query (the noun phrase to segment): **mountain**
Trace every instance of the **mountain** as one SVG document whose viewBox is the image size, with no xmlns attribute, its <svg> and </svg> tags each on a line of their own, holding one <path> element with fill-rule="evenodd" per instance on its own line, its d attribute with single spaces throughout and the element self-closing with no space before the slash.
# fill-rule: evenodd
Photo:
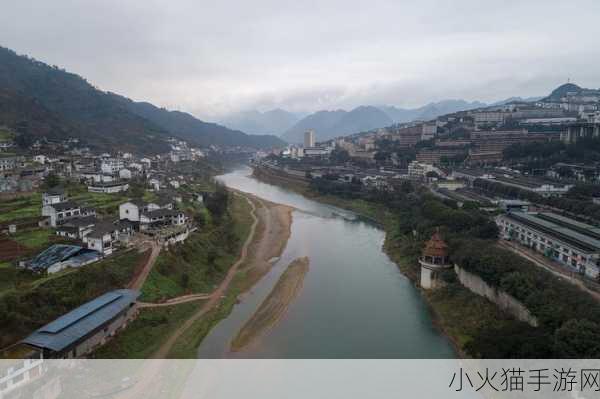
<svg viewBox="0 0 600 399">
<path fill-rule="evenodd" d="M 82 77 L 28 57 L 18 55 L 13 51 L 0 46 L 0 125 L 7 125 L 20 133 L 33 137 L 44 137 L 58 138 L 77 137 L 90 146 L 108 150 L 116 148 L 137 152 L 163 152 L 169 149 L 166 139 L 172 135 L 182 137 L 175 122 L 187 127 L 185 134 L 187 139 L 196 144 L 239 145 L 266 147 L 282 142 L 274 137 L 255 137 L 214 124 L 204 123 L 187 114 L 159 109 L 146 103 L 146 114 L 135 112 L 135 103 L 128 99 L 98 90 Z M 170 118 L 162 117 L 165 113 L 169 113 Z M 158 123 L 167 120 L 172 123 Z"/>
<path fill-rule="evenodd" d="M 281 136 L 290 143 L 302 143 L 304 132 L 309 129 L 314 129 L 316 133 L 317 141 L 324 141 L 339 136 L 347 135 L 380 127 L 391 125 L 393 121 L 384 111 L 372 106 L 360 106 L 348 112 L 344 110 L 328 111 L 319 111 L 305 117 L 299 121 Z"/>
<path fill-rule="evenodd" d="M 279 136 L 294 125 L 300 118 L 298 115 L 278 108 L 270 111 L 260 112 L 255 110 L 243 112 L 231 115 L 226 118 L 219 121 L 219 123 L 230 128 L 240 130 L 250 134 L 271 134 Z"/>
<path fill-rule="evenodd" d="M 468 102 L 464 100 L 443 100 L 443 101 L 431 103 L 421 107 L 412 109 L 405 109 L 392 106 L 379 106 L 380 109 L 390 116 L 394 123 L 403 123 L 418 120 L 430 120 L 442 115 L 478 108 L 487 106 L 484 103 L 475 101 L 473 102 Z"/>
<path fill-rule="evenodd" d="M 306 130 L 310 129 L 314 129 L 318 140 L 323 140 L 324 135 L 331 131 L 347 112 L 343 110 L 336 110 L 334 111 L 319 111 L 308 115 L 300 120 L 284 133 L 281 137 L 291 143 L 301 143 L 303 140 L 303 135 Z"/>
<path fill-rule="evenodd" d="M 565 97 L 569 93 L 581 93 L 584 89 L 577 85 L 572 83 L 566 83 L 554 89 L 551 93 L 545 100 L 554 101 L 559 101 L 563 97 Z"/>
<path fill-rule="evenodd" d="M 504 100 L 495 102 L 488 105 L 489 106 L 498 106 L 505 105 L 511 103 L 512 103 L 535 102 L 540 100 L 544 97 L 540 96 L 536 96 L 532 97 L 510 97 Z"/>
<path fill-rule="evenodd" d="M 276 136 L 268 135 L 249 135 L 237 130 L 232 130 L 223 126 L 214 123 L 204 122 L 187 113 L 178 111 L 170 111 L 166 109 L 157 107 L 150 103 L 144 102 L 135 102 L 125 97 L 112 93 L 108 93 L 115 101 L 120 103 L 125 108 L 131 112 L 152 122 L 179 137 L 202 146 L 216 145 L 225 146 L 243 146 L 259 148 L 267 148 L 286 145 L 283 141 Z"/>
</svg>

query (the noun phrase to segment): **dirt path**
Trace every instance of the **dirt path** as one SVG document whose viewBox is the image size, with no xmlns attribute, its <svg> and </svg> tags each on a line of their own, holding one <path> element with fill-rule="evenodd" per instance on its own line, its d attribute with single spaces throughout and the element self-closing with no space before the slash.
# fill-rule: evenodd
<svg viewBox="0 0 600 399">
<path fill-rule="evenodd" d="M 297 258 L 289 264 L 287 268 L 269 294 L 264 300 L 256 311 L 242 327 L 231 343 L 231 350 L 234 352 L 243 350 L 251 345 L 262 336 L 271 329 L 282 319 L 290 305 L 300 292 L 302 288 L 305 276 L 309 269 L 309 257 Z"/>
<path fill-rule="evenodd" d="M 249 194 L 232 190 L 237 195 L 244 197 L 251 204 L 253 222 L 250 232 L 242 247 L 240 257 L 229 270 L 226 276 L 214 292 L 201 299 L 207 300 L 198 310 L 176 330 L 153 356 L 153 358 L 165 358 L 181 335 L 198 320 L 217 305 L 225 294 L 231 282 L 239 269 L 247 271 L 246 277 L 241 288 L 242 292 L 250 288 L 265 274 L 269 271 L 272 265 L 271 259 L 279 257 L 284 250 L 291 232 L 292 213 L 293 207 L 272 203 Z"/>
<path fill-rule="evenodd" d="M 129 285 L 130 289 L 140 290 L 147 278 L 161 250 L 162 246 L 158 243 L 154 241 L 148 241 L 150 245 L 152 251 L 150 256 L 140 272 Z"/>
<path fill-rule="evenodd" d="M 176 330 L 173 333 L 165 343 L 163 343 L 156 353 L 151 357 L 156 358 L 166 358 L 171 349 L 180 336 L 196 321 L 218 304 L 236 273 L 239 267 L 246 259 L 249 247 L 253 240 L 258 223 L 258 219 L 256 215 L 256 206 L 248 197 L 244 197 L 248 202 L 252 208 L 251 215 L 253 219 L 253 223 L 251 227 L 250 233 L 243 245 L 239 259 L 234 264 L 229 270 L 225 277 L 216 290 L 208 296 L 208 300 L 199 310 L 188 319 Z"/>
<path fill-rule="evenodd" d="M 210 298 L 211 294 L 203 293 L 197 294 L 190 294 L 177 297 L 169 299 L 163 302 L 158 303 L 142 302 L 137 302 L 137 306 L 140 308 L 150 308 L 171 306 L 194 301 L 207 299 Z"/>
</svg>

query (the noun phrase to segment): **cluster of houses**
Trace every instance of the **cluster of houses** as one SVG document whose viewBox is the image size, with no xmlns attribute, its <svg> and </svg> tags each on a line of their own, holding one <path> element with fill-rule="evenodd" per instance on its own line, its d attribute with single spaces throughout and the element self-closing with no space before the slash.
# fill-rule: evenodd
<svg viewBox="0 0 600 399">
<path fill-rule="evenodd" d="M 57 235 L 77 242 L 81 245 L 66 245 L 56 244 L 29 261 L 23 262 L 23 266 L 36 271 L 57 272 L 68 267 L 79 267 L 110 255 L 121 245 L 126 246 L 135 232 L 141 232 L 155 238 L 166 245 L 184 241 L 193 229 L 187 216 L 183 211 L 176 209 L 175 195 L 168 198 L 164 196 L 155 201 L 147 202 L 136 200 L 127 201 L 119 205 L 119 217 L 100 219 L 94 209 L 85 207 L 69 199 L 62 188 L 53 188 L 42 194 L 42 225 L 54 228 Z"/>
<path fill-rule="evenodd" d="M 66 179 L 79 181 L 87 185 L 88 191 L 98 193 L 117 193 L 127 191 L 132 179 L 141 179 L 155 190 L 168 185 L 176 188 L 181 184 L 180 177 L 158 172 L 165 170 L 164 166 L 184 161 L 195 160 L 205 156 L 202 150 L 195 148 L 190 148 L 186 142 L 178 139 L 170 139 L 171 151 L 165 154 L 151 156 L 139 156 L 125 152 L 96 154 L 85 147 L 80 147 L 78 139 L 69 139 L 59 143 L 37 142 L 31 147 L 31 153 L 27 155 L 12 155 L 0 152 L 0 193 L 15 193 L 35 190 L 50 173 Z"/>
</svg>

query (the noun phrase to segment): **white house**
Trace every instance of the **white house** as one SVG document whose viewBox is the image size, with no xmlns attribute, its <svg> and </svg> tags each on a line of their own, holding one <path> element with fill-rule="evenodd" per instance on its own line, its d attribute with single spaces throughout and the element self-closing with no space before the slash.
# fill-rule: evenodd
<svg viewBox="0 0 600 399">
<path fill-rule="evenodd" d="M 71 201 L 65 201 L 63 202 L 45 205 L 42 208 L 42 216 L 46 216 L 50 218 L 50 226 L 55 227 L 60 224 L 69 219 L 79 217 L 81 216 L 81 206 Z"/>
<path fill-rule="evenodd" d="M 34 162 L 36 162 L 41 164 L 45 164 L 48 160 L 48 158 L 44 155 L 37 155 L 33 157 Z"/>
<path fill-rule="evenodd" d="M 140 161 L 141 165 L 142 163 L 146 169 L 150 169 L 151 167 L 151 160 L 148 158 L 142 158 Z"/>
<path fill-rule="evenodd" d="M 60 203 L 66 201 L 66 196 L 63 189 L 56 187 L 58 188 L 53 188 L 43 193 L 42 200 L 42 206 L 50 205 Z"/>
<path fill-rule="evenodd" d="M 111 224 L 98 225 L 86 236 L 86 240 L 88 249 L 94 250 L 105 256 L 109 255 L 113 252 L 115 243 L 116 243 L 119 237 L 119 231 L 117 227 Z"/>
<path fill-rule="evenodd" d="M 122 159 L 118 158 L 108 158 L 102 160 L 101 167 L 102 172 L 108 174 L 114 174 L 118 172 L 119 170 L 124 168 L 124 163 Z"/>
<path fill-rule="evenodd" d="M 135 170 L 139 172 L 141 172 L 143 169 L 144 168 L 142 164 L 140 163 L 134 162 L 127 164 L 127 168 Z"/>
<path fill-rule="evenodd" d="M 88 191 L 96 193 L 115 193 L 127 191 L 129 189 L 129 185 L 127 182 L 117 181 L 107 182 L 90 183 L 88 186 Z"/>
<path fill-rule="evenodd" d="M 160 182 L 159 180 L 155 178 L 152 178 L 148 180 L 148 183 L 154 191 L 159 191 L 160 189 Z"/>
<path fill-rule="evenodd" d="M 119 209 L 119 220 L 128 220 L 134 222 L 139 222 L 141 214 L 161 209 L 173 209 L 173 204 L 169 201 L 163 201 L 151 202 L 147 203 L 143 201 L 139 200 L 133 200 L 120 204 Z"/>
<path fill-rule="evenodd" d="M 132 178 L 132 173 L 130 169 L 125 168 L 120 170 L 119 170 L 118 174 L 120 179 L 124 179 L 128 180 Z"/>
</svg>

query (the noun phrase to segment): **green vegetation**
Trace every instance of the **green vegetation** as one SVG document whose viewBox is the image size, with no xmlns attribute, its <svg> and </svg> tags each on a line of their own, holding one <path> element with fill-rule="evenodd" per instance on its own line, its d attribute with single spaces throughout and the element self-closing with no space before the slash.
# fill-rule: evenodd
<svg viewBox="0 0 600 399">
<path fill-rule="evenodd" d="M 21 269 L 17 268 L 9 262 L 0 262 L 0 298 L 7 291 L 19 289 L 22 287 L 27 286 L 40 277 Z"/>
<path fill-rule="evenodd" d="M 507 160 L 520 162 L 525 170 L 547 168 L 559 162 L 570 163 L 580 163 L 591 164 L 600 161 L 600 139 L 596 138 L 581 138 L 576 143 L 568 144 L 556 141 L 543 143 L 530 143 L 526 144 L 520 143 L 514 144 L 506 148 L 503 152 L 503 158 Z"/>
<path fill-rule="evenodd" d="M 139 315 L 125 330 L 121 332 L 113 339 L 94 353 L 94 357 L 99 358 L 148 358 L 159 349 L 160 345 L 169 337 L 172 332 L 194 313 L 202 303 L 200 300 L 188 303 L 166 307 L 150 308 L 142 308 Z"/>
<path fill-rule="evenodd" d="M 228 291 L 226 297 L 221 300 L 219 306 L 215 307 L 193 323 L 179 338 L 167 356 L 169 358 L 196 358 L 197 349 L 204 338 L 217 323 L 229 315 L 237 301 L 237 297 L 241 291 L 237 287 L 234 280 L 233 286 Z"/>
<path fill-rule="evenodd" d="M 0 223 L 16 221 L 33 218 L 41 216 L 41 194 L 37 193 L 33 193 L 17 197 L 13 199 L 3 200 L 0 203 Z"/>
<path fill-rule="evenodd" d="M 284 145 L 283 141 L 276 136 L 262 135 L 250 135 L 215 124 L 201 121 L 186 113 L 166 110 L 145 102 L 135 102 L 127 98 L 98 90 L 81 77 L 25 56 L 20 56 L 8 49 L 0 47 L 0 80 L 3 84 L 0 94 L 0 120 L 18 133 L 17 141 L 20 147 L 27 148 L 36 138 L 63 139 L 76 136 L 84 143 L 93 147 L 145 153 L 163 153 L 169 151 L 168 138 L 172 133 L 196 145 L 207 146 L 214 144 L 221 146 L 244 146 L 259 148 L 267 148 Z"/>
<path fill-rule="evenodd" d="M 55 231 L 51 229 L 43 229 L 31 229 L 19 231 L 15 234 L 10 235 L 10 238 L 23 245 L 29 249 L 38 250 L 44 249 L 50 244 L 52 239 L 56 238 Z"/>
<path fill-rule="evenodd" d="M 230 197 L 224 193 L 225 197 L 218 201 L 208 201 L 207 206 L 213 208 L 211 213 L 212 217 L 207 217 L 206 211 L 202 212 L 203 225 L 182 244 L 171 246 L 168 251 L 163 251 L 159 256 L 154 267 L 142 289 L 142 300 L 147 301 L 156 301 L 189 293 L 211 292 L 237 258 L 242 244 L 249 233 L 252 222 L 250 207 L 245 199 L 235 196 Z M 229 209 L 222 209 L 222 204 L 229 205 Z"/>
<path fill-rule="evenodd" d="M 489 326 L 496 326 L 501 329 L 506 330 L 513 328 L 519 328 L 530 329 L 525 323 L 516 322 L 501 311 L 492 303 L 468 290 L 458 283 L 452 282 L 446 286 L 432 291 L 424 292 L 432 308 L 435 320 L 440 326 L 452 339 L 455 345 L 459 350 L 474 353 L 470 350 L 480 333 Z M 493 355 L 492 358 L 502 358 L 502 355 Z M 486 355 L 491 355 L 490 351 L 486 351 Z"/>
<path fill-rule="evenodd" d="M 94 193 L 88 192 L 86 187 L 86 191 L 78 193 L 70 197 L 70 199 L 88 207 L 96 209 L 97 213 L 106 215 L 115 214 L 118 212 L 119 205 L 129 199 L 125 193 L 116 193 L 112 194 L 100 193 Z"/>
<path fill-rule="evenodd" d="M 124 287 L 128 284 L 138 264 L 144 255 L 132 250 L 115 255 L 108 259 L 85 266 L 77 270 L 70 270 L 46 277 L 34 275 L 27 271 L 17 270 L 4 267 L 0 269 L 3 279 L 4 290 L 0 295 L 0 347 L 4 347 L 17 341 L 36 329 L 78 306 L 110 290 Z"/>
<path fill-rule="evenodd" d="M 590 295 L 547 271 L 536 267 L 522 257 L 483 241 L 454 240 L 452 244 L 453 260 L 469 271 L 478 275 L 491 286 L 499 288 L 521 301 L 538 320 L 541 327 L 533 329 L 537 333 L 550 337 L 538 345 L 539 353 L 527 353 L 536 357 L 549 357 L 562 358 L 571 357 L 577 351 L 577 357 L 600 357 L 600 351 L 593 352 L 593 347 L 569 346 L 564 343 L 564 329 L 573 323 L 595 323 L 600 325 L 600 308 L 597 303 Z M 485 341 L 485 336 L 473 345 L 492 345 Z M 600 330 L 596 328 L 595 339 L 600 340 Z M 492 331 L 493 326 L 487 328 Z M 576 337 L 580 333 L 574 333 Z"/>
<path fill-rule="evenodd" d="M 0 142 L 4 142 L 11 141 L 14 139 L 14 134 L 8 129 L 6 127 L 0 126 Z"/>
<path fill-rule="evenodd" d="M 142 290 L 144 301 L 152 301 L 194 292 L 211 292 L 235 260 L 242 245 L 249 233 L 252 224 L 251 209 L 245 198 L 227 195 L 226 204 L 230 204 L 221 217 L 216 217 L 204 208 L 195 210 L 203 215 L 204 226 L 184 243 L 160 255 Z M 125 330 L 94 354 L 99 358 L 146 358 L 151 356 L 179 325 L 191 317 L 202 305 L 202 300 L 166 307 L 142 309 L 140 316 Z M 228 315 L 231 311 L 243 286 L 244 278 L 243 274 L 238 274 L 232 282 L 225 297 L 218 306 L 212 309 L 197 320 L 182 334 L 168 355 L 171 358 L 193 358 L 200 343 L 213 326 Z"/>
</svg>

